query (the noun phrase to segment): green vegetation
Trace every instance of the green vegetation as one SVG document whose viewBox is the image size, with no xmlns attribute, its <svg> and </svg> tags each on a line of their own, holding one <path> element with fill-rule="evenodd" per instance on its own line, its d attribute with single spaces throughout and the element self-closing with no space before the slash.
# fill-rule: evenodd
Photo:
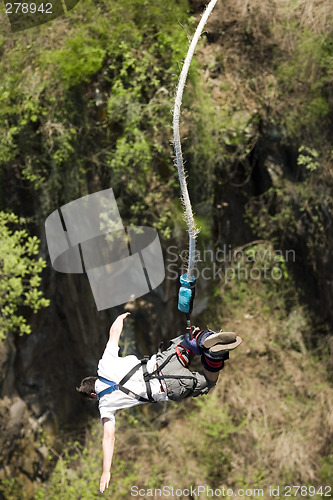
<svg viewBox="0 0 333 500">
<path fill-rule="evenodd" d="M 4 496 L 5 500 L 15 500 L 18 498 L 22 498 L 22 500 L 24 500 L 27 498 L 24 489 L 22 481 L 21 481 L 16 478 L 9 478 L 11 479 L 6 479 L 0 480 L 0 490 Z"/>
<path fill-rule="evenodd" d="M 144 15 L 145 9 L 139 0 L 99 3 L 97 18 L 95 2 L 77 6 L 70 16 L 57 20 L 52 26 L 57 40 L 56 49 L 49 39 L 49 27 L 43 26 L 17 35 L 12 45 L 9 41 L 5 59 L 0 62 L 0 70 L 3 75 L 0 90 L 0 121 L 3 132 L 0 138 L 0 165 L 5 173 L 9 161 L 20 179 L 29 181 L 37 191 L 41 201 L 42 217 L 54 208 L 94 189 L 112 186 L 117 197 L 124 220 L 143 223 L 148 222 L 168 235 L 171 215 L 165 218 L 165 198 L 170 197 L 176 176 L 170 167 L 170 149 L 172 94 L 177 81 L 178 65 L 186 45 L 186 31 L 175 20 L 187 25 L 186 2 L 167 4 L 159 0 L 149 7 L 149 16 Z M 20 43 L 26 44 L 27 51 L 19 51 Z M 22 76 L 22 67 L 28 68 Z M 34 41 L 37 31 L 39 42 Z"/>
<path fill-rule="evenodd" d="M 295 39 L 291 56 L 287 61 L 282 62 L 278 68 L 278 76 L 281 83 L 282 90 L 289 93 L 294 91 L 295 82 L 297 81 L 296 99 L 297 105 L 294 109 L 290 109 L 285 118 L 285 122 L 289 133 L 292 134 L 299 132 L 300 128 L 309 126 L 315 130 L 315 126 L 319 126 L 321 122 L 329 117 L 331 101 L 330 103 L 330 97 L 327 93 L 327 87 L 331 83 L 333 74 L 332 55 L 332 50 L 333 42 L 332 33 L 327 32 L 318 34 L 314 34 L 309 28 L 300 29 L 299 23 L 294 23 L 293 32 Z M 301 98 L 302 94 L 307 96 L 306 100 Z"/>
<path fill-rule="evenodd" d="M 19 311 L 20 306 L 26 306 L 36 313 L 40 309 L 49 305 L 49 300 L 45 299 L 39 289 L 41 282 L 41 271 L 46 266 L 46 262 L 41 258 L 36 258 L 39 250 L 39 239 L 35 236 L 29 236 L 26 230 L 20 228 L 24 227 L 25 220 L 14 215 L 0 212 L 0 310 L 1 314 L 0 319 L 0 341 L 4 339 L 9 331 L 16 332 L 20 334 L 31 333 L 31 328 L 26 319 Z"/>
<path fill-rule="evenodd" d="M 301 146 L 298 151 L 297 162 L 298 174 L 300 181 L 296 183 L 285 177 L 281 176 L 274 177 L 274 184 L 263 194 L 249 201 L 247 215 L 252 227 L 259 237 L 272 241 L 283 246 L 295 244 L 297 239 L 305 232 L 307 236 L 306 241 L 308 262 L 311 267 L 315 267 L 320 252 L 325 253 L 329 245 L 328 220 L 327 216 L 330 212 L 331 203 L 330 184 L 321 183 L 327 174 L 322 163 L 323 159 L 317 150 L 306 146 Z"/>
</svg>

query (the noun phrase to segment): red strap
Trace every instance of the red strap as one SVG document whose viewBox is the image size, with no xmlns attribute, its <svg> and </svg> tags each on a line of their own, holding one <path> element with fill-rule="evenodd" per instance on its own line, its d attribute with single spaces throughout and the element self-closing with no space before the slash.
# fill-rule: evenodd
<svg viewBox="0 0 333 500">
<path fill-rule="evenodd" d="M 214 361 L 206 356 L 205 355 L 205 360 L 209 366 L 213 368 L 217 368 L 223 365 L 223 360 L 220 360 Z"/>
<path fill-rule="evenodd" d="M 195 337 L 196 340 L 201 333 L 202 333 L 201 330 L 199 330 Z"/>
<path fill-rule="evenodd" d="M 180 344 L 175 347 L 175 352 L 176 350 L 177 355 L 184 364 L 187 369 L 189 365 L 185 358 L 183 357 L 179 349 Z M 186 350 L 188 351 L 187 348 Z M 182 345 L 181 347 L 183 347 Z"/>
<path fill-rule="evenodd" d="M 178 344 L 178 345 L 187 351 L 190 355 L 195 356 L 195 353 L 189 349 L 188 349 L 184 346 L 182 344 Z"/>
</svg>

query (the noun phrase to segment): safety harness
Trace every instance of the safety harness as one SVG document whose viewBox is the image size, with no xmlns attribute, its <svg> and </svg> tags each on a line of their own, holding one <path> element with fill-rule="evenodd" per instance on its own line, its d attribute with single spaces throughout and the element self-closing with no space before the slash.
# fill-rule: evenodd
<svg viewBox="0 0 333 500">
<path fill-rule="evenodd" d="M 148 356 L 146 356 L 127 373 L 119 383 L 114 382 L 100 376 L 97 378 L 102 382 L 109 386 L 97 395 L 99 401 L 104 395 L 111 393 L 116 390 L 119 390 L 143 403 L 147 403 L 149 402 L 153 403 L 157 402 L 153 399 L 151 387 L 149 383 L 151 379 L 157 379 L 160 381 L 166 379 L 193 379 L 193 389 L 189 395 L 190 396 L 196 388 L 197 382 L 196 377 L 189 375 L 183 375 L 179 376 L 175 375 L 163 375 L 161 371 L 169 362 L 173 356 L 177 356 L 180 362 L 186 367 L 188 367 L 188 363 L 183 356 L 179 348 L 183 348 L 190 353 L 190 351 L 180 344 L 176 346 L 176 347 L 174 352 L 170 354 L 166 360 L 151 373 L 148 373 L 147 368 Z M 142 365 L 143 376 L 146 387 L 146 390 L 148 398 L 139 395 L 131 391 L 127 388 L 123 386 Z M 162 384 L 161 385 L 162 390 L 164 390 Z"/>
</svg>

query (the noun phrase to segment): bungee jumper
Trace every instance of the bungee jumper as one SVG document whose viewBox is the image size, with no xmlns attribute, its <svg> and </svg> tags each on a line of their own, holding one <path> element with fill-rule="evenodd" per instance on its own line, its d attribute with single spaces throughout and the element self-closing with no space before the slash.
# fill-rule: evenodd
<svg viewBox="0 0 333 500">
<path fill-rule="evenodd" d="M 98 364 L 97 376 L 85 377 L 77 389 L 83 397 L 98 401 L 100 415 L 103 426 L 103 470 L 100 481 L 100 491 L 102 494 L 109 485 L 111 474 L 111 468 L 115 439 L 115 414 L 117 410 L 141 404 L 165 401 L 179 401 L 186 398 L 205 395 L 215 386 L 225 362 L 229 357 L 229 351 L 238 347 L 243 340 L 234 333 L 210 330 L 191 326 L 190 316 L 192 312 L 195 295 L 195 280 L 193 273 L 195 266 L 195 242 L 198 231 L 195 225 L 191 204 L 188 192 L 181 148 L 179 125 L 181 102 L 187 75 L 195 48 L 204 26 L 210 14 L 218 0 L 211 0 L 200 21 L 189 48 L 181 73 L 177 90 L 173 119 L 175 162 L 178 173 L 189 236 L 189 255 L 187 272 L 180 277 L 180 286 L 178 298 L 178 309 L 186 315 L 186 333 L 171 340 L 168 348 L 142 360 L 133 355 L 119 357 L 119 341 L 124 321 L 130 313 L 126 312 L 117 317 L 110 329 L 109 338 L 103 355 Z M 195 356 L 201 356 L 202 371 L 190 371 L 190 365 Z"/>
<path fill-rule="evenodd" d="M 243 340 L 233 332 L 218 332 L 211 330 L 201 330 L 194 326 L 192 331 L 171 340 L 168 349 L 140 360 L 134 354 L 123 357 L 118 356 L 119 348 L 119 340 L 123 327 L 123 323 L 130 313 L 126 312 L 117 317 L 110 329 L 109 338 L 103 355 L 98 364 L 98 377 L 92 376 L 84 378 L 76 389 L 83 397 L 98 401 L 99 410 L 104 432 L 102 445 L 103 453 L 103 470 L 100 482 L 100 492 L 103 493 L 109 484 L 111 475 L 110 471 L 111 467 L 115 440 L 115 414 L 117 410 L 131 407 L 145 403 L 153 403 L 167 401 L 178 401 L 190 397 L 195 397 L 206 394 L 215 386 L 225 362 L 229 357 L 229 351 L 238 347 Z M 191 362 L 195 356 L 201 356 L 203 371 L 193 372 L 189 369 Z"/>
</svg>

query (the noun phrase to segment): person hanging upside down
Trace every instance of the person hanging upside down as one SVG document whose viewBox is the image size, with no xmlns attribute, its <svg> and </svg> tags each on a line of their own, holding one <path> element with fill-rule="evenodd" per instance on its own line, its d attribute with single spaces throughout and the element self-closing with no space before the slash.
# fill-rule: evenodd
<svg viewBox="0 0 333 500">
<path fill-rule="evenodd" d="M 98 377 L 92 376 L 84 378 L 76 389 L 83 397 L 99 401 L 99 410 L 104 429 L 103 442 L 103 471 L 100 481 L 100 492 L 103 493 L 110 483 L 110 473 L 115 441 L 115 414 L 117 410 L 148 402 L 177 401 L 189 397 L 195 397 L 206 394 L 215 386 L 220 372 L 229 356 L 229 351 L 235 349 L 243 340 L 233 332 L 216 332 L 212 330 L 201 330 L 195 327 L 192 333 L 192 339 L 189 333 L 180 336 L 171 340 L 169 348 L 141 361 L 134 354 L 119 358 L 119 340 L 123 327 L 123 321 L 131 313 L 127 312 L 118 316 L 110 328 L 109 337 L 104 353 L 98 364 Z M 192 360 L 197 355 L 201 356 L 202 371 L 196 372 L 190 371 L 189 366 Z"/>
</svg>

